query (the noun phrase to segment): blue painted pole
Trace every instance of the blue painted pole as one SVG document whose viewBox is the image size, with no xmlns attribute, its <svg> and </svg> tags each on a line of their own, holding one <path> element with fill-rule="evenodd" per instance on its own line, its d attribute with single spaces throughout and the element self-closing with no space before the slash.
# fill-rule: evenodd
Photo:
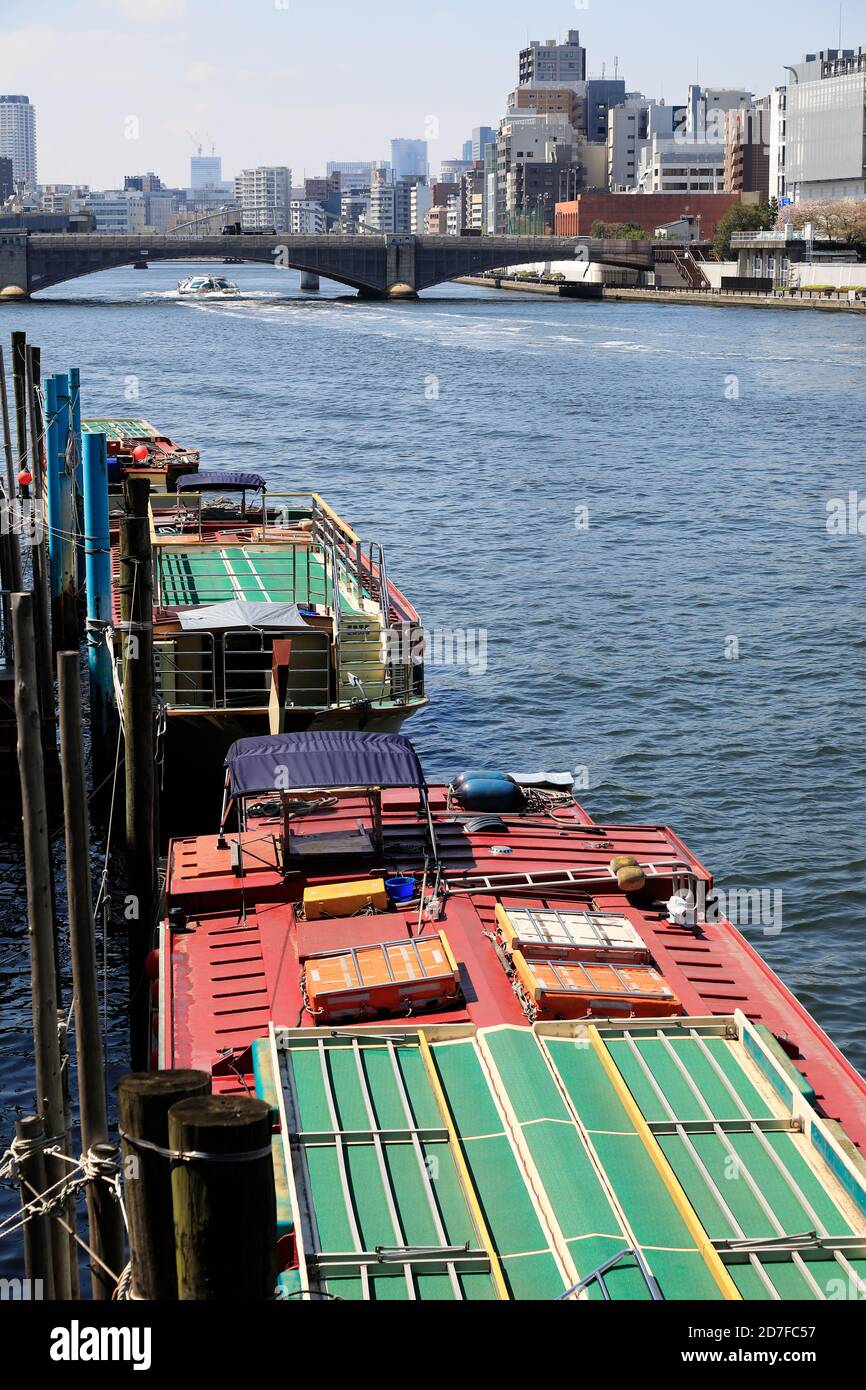
<svg viewBox="0 0 866 1390">
<path fill-rule="evenodd" d="M 83 537 L 83 467 L 82 424 L 80 390 L 80 370 L 73 366 L 69 371 L 69 386 L 71 407 L 72 427 L 77 460 L 74 477 L 74 505 L 77 524 L 75 529 L 79 537 Z M 81 538 L 76 548 L 76 594 L 81 592 L 85 585 L 85 565 L 84 542 Z"/>
<path fill-rule="evenodd" d="M 112 621 L 107 454 L 106 435 L 101 433 L 85 435 L 83 455 L 84 533 L 85 540 L 88 666 L 89 670 L 91 735 L 95 770 L 108 762 L 107 736 L 114 721 L 114 701 L 111 656 L 105 641 L 105 634 Z"/>
<path fill-rule="evenodd" d="M 74 477 L 67 460 L 67 450 L 72 422 L 72 413 L 69 378 L 66 373 L 55 375 L 57 425 L 56 438 L 61 536 L 59 538 L 60 578 L 61 587 L 57 628 L 57 649 L 69 650 L 78 646 L 78 631 L 75 574 L 76 555 Z"/>
</svg>

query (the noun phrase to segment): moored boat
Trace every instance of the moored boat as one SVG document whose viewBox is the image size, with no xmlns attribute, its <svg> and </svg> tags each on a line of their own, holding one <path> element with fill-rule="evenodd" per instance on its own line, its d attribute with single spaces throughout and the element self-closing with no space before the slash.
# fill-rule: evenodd
<svg viewBox="0 0 866 1390">
<path fill-rule="evenodd" d="M 109 491 L 117 494 L 126 476 L 147 478 L 153 490 L 162 491 L 174 487 L 178 478 L 199 469 L 200 451 L 187 448 L 154 428 L 149 422 L 141 418 L 95 418 L 82 421 L 82 435 L 101 433 L 105 435 L 108 460 Z"/>
<path fill-rule="evenodd" d="M 449 785 L 429 785 L 411 743 L 402 736 L 330 729 L 242 740 L 227 755 L 219 832 L 172 841 L 154 975 L 154 1063 L 208 1070 L 217 1093 L 257 1094 L 272 1104 L 283 1296 L 300 1298 L 730 1300 L 861 1299 L 866 1291 L 866 1083 L 728 919 L 711 909 L 712 876 L 667 826 L 595 823 L 559 775 L 463 773 Z"/>
<path fill-rule="evenodd" d="M 220 760 L 233 739 L 259 733 L 325 727 L 395 730 L 426 703 L 418 612 L 389 580 L 383 548 L 375 542 L 366 544 L 316 493 L 273 494 L 259 474 L 208 470 L 178 478 L 173 492 L 150 495 L 153 558 L 155 685 L 164 716 L 167 772 L 187 767 L 192 756 L 201 764 Z M 120 619 L 119 596 L 115 590 L 115 618 Z"/>
</svg>

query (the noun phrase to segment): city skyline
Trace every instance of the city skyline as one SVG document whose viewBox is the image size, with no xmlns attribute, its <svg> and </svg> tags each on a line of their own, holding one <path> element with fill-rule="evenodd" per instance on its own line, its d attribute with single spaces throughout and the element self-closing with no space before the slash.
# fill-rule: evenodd
<svg viewBox="0 0 866 1390">
<path fill-rule="evenodd" d="M 39 182 L 121 187 L 124 176 L 154 169 L 168 186 L 189 186 L 189 161 L 200 145 L 222 157 L 225 179 L 252 165 L 290 165 L 299 179 L 322 173 L 328 160 L 388 159 L 391 139 L 428 139 L 431 166 L 458 157 L 474 125 L 498 122 L 517 77 L 517 52 L 530 39 L 560 38 L 568 28 L 579 28 L 589 75 L 612 74 L 615 62 L 628 87 L 673 102 L 683 100 L 688 83 L 746 87 L 762 95 L 786 79 L 783 64 L 801 61 L 805 53 L 839 43 L 839 12 L 836 0 L 795 0 L 756 11 L 744 0 L 732 0 L 724 14 L 703 15 L 701 30 L 680 36 L 634 0 L 621 0 L 604 10 L 567 4 L 478 3 L 458 13 L 443 6 L 422 15 L 386 0 L 363 14 L 344 0 L 332 4 L 326 29 L 318 13 L 297 8 L 291 0 L 71 0 L 59 17 L 49 0 L 5 0 L 1 31 L 4 90 L 27 93 L 38 112 Z M 863 41 L 855 19 L 843 16 L 842 41 L 847 46 Z M 102 52 L 122 55 L 104 71 L 94 61 Z M 651 47 L 654 33 L 664 33 L 664 43 Z"/>
</svg>

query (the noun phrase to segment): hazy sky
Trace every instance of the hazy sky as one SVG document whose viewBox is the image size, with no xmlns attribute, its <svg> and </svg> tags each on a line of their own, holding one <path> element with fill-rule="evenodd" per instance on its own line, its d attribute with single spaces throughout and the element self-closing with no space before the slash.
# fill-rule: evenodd
<svg viewBox="0 0 866 1390">
<path fill-rule="evenodd" d="M 786 79 L 782 64 L 801 60 L 805 52 L 838 45 L 839 0 L 725 0 L 724 5 L 686 7 L 678 0 L 465 0 L 426 4 L 411 0 L 97 0 L 0 0 L 0 92 L 27 93 L 37 108 L 40 182 L 84 182 L 96 187 L 116 187 L 126 174 L 155 170 L 169 185 L 187 185 L 190 155 L 198 141 L 222 154 L 224 178 L 249 164 L 289 164 L 295 180 L 323 171 L 326 159 L 386 158 L 391 136 L 422 137 L 436 120 L 440 137 L 430 142 L 431 162 L 457 156 L 473 125 L 496 123 L 517 77 L 517 52 L 528 37 L 543 40 L 577 27 L 588 53 L 588 75 L 612 74 L 616 57 L 628 87 L 671 101 L 683 100 L 688 82 L 750 88 L 760 95 Z M 844 0 L 843 45 L 866 44 L 866 0 Z"/>
</svg>

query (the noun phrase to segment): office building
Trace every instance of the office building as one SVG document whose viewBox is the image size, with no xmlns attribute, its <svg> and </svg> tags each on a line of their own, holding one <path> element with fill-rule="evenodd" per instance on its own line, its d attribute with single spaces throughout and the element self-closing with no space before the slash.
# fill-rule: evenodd
<svg viewBox="0 0 866 1390">
<path fill-rule="evenodd" d="M 28 191 L 35 191 L 37 182 L 36 121 L 35 109 L 26 95 L 0 95 L 0 158 L 10 159 L 13 167 L 13 179 L 16 184 L 23 184 Z"/>
<path fill-rule="evenodd" d="M 429 171 L 427 142 L 423 140 L 405 139 L 391 140 L 391 162 L 395 182 L 401 178 L 417 176 L 427 178 Z"/>
<path fill-rule="evenodd" d="M 222 159 L 216 155 L 204 156 L 200 154 L 191 157 L 190 166 L 190 187 L 193 192 L 203 189 L 211 188 L 216 189 L 222 186 Z"/>
<path fill-rule="evenodd" d="M 135 235 L 142 233 L 147 225 L 147 201 L 144 193 L 128 190 L 109 190 L 88 193 L 85 200 L 86 209 L 94 216 L 96 232 L 110 234 Z"/>
<path fill-rule="evenodd" d="M 0 160 L 0 205 L 13 194 L 14 189 L 13 166 L 11 158 L 3 157 Z"/>
<path fill-rule="evenodd" d="M 804 61 L 790 68 L 792 80 L 787 85 L 785 121 L 785 172 L 786 192 L 795 202 L 820 198 L 866 198 L 866 45 L 855 49 L 830 49 L 807 55 Z"/>
</svg>

